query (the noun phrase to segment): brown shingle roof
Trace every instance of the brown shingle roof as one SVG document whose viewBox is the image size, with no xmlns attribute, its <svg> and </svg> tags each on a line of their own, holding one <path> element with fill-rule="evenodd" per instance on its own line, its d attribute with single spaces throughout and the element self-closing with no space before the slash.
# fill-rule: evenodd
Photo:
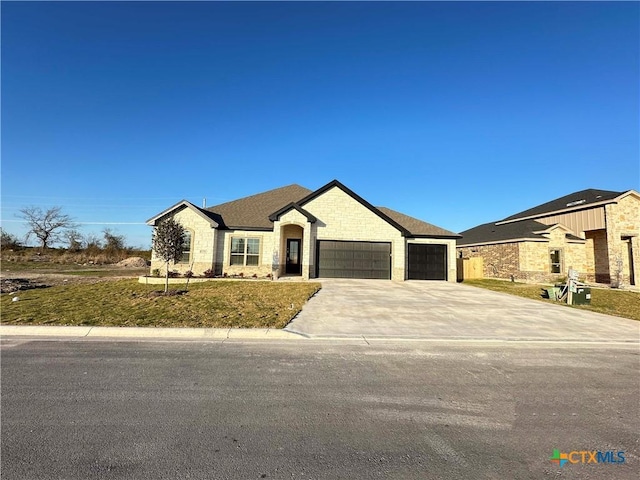
<svg viewBox="0 0 640 480">
<path fill-rule="evenodd" d="M 286 186 L 218 205 L 205 209 L 212 213 L 212 217 L 224 228 L 272 229 L 273 225 L 269 218 L 271 214 L 286 205 L 296 201 L 310 194 L 311 190 L 296 184 Z"/>
<path fill-rule="evenodd" d="M 442 228 L 385 207 L 375 207 L 387 216 L 410 232 L 412 236 L 428 236 L 443 237 L 458 238 L 460 235 Z"/>
</svg>

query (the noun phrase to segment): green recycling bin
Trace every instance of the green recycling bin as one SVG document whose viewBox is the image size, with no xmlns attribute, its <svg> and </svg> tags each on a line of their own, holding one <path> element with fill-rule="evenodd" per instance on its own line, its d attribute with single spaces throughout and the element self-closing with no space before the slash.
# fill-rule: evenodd
<svg viewBox="0 0 640 480">
<path fill-rule="evenodd" d="M 575 305 L 586 305 L 590 304 L 591 300 L 591 288 L 587 287 L 577 287 L 576 293 L 573 293 L 573 299 L 572 303 Z"/>
</svg>

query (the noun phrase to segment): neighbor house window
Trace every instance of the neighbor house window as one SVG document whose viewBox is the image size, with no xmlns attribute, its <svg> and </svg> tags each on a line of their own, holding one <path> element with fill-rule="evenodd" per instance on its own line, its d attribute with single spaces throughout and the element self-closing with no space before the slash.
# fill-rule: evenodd
<svg viewBox="0 0 640 480">
<path fill-rule="evenodd" d="M 258 238 L 252 238 L 232 237 L 231 242 L 231 256 L 230 265 L 251 266 L 255 266 L 259 265 L 260 239 Z"/>
<path fill-rule="evenodd" d="M 561 250 L 556 249 L 552 249 L 550 252 L 550 261 L 551 273 L 562 273 L 561 256 Z"/>
<path fill-rule="evenodd" d="M 185 229 L 184 238 L 183 248 L 183 252 L 179 263 L 189 263 L 191 258 L 191 252 L 192 234 L 190 231 Z"/>
</svg>

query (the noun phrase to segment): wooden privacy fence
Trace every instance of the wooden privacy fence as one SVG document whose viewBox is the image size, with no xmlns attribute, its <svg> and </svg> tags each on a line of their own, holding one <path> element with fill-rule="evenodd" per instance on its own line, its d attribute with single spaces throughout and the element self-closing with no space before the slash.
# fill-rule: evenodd
<svg viewBox="0 0 640 480">
<path fill-rule="evenodd" d="M 484 277 L 483 272 L 483 257 L 475 257 L 473 258 L 457 258 L 457 279 L 459 282 L 470 279 L 480 279 Z"/>
</svg>

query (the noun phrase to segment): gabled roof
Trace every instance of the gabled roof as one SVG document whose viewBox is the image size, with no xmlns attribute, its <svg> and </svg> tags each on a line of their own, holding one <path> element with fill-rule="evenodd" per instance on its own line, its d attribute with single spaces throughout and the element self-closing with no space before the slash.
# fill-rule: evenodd
<svg viewBox="0 0 640 480">
<path fill-rule="evenodd" d="M 147 225 L 155 226 L 162 218 L 170 213 L 187 208 L 192 209 L 197 214 L 207 221 L 211 226 L 213 228 L 217 228 L 220 224 L 215 217 L 209 212 L 196 206 L 187 200 L 182 200 L 155 216 L 146 221 Z"/>
<path fill-rule="evenodd" d="M 260 229 L 271 230 L 273 225 L 269 218 L 271 214 L 311 193 L 311 190 L 296 184 L 290 185 L 210 207 L 206 209 L 217 217 L 222 228 L 235 229 Z"/>
<path fill-rule="evenodd" d="M 155 225 L 157 220 L 178 208 L 191 208 L 210 222 L 212 226 L 223 229 L 272 230 L 274 221 L 279 219 L 281 215 L 293 209 L 301 213 L 313 224 L 317 218 L 305 209 L 304 205 L 336 186 L 373 213 L 400 231 L 403 236 L 414 237 L 459 238 L 458 234 L 452 232 L 384 207 L 375 207 L 338 181 L 334 180 L 317 190 L 312 191 L 299 185 L 293 184 L 204 209 L 198 207 L 184 200 L 173 206 L 146 222 L 151 225 Z"/>
<path fill-rule="evenodd" d="M 333 180 L 317 190 L 309 194 L 309 195 L 297 202 L 298 205 L 303 206 L 324 193 L 333 188 L 336 187 L 340 189 L 373 213 L 381 218 L 399 230 L 403 236 L 410 236 L 411 234 L 408 230 L 368 202 L 337 180 Z"/>
<path fill-rule="evenodd" d="M 534 220 L 523 220 L 521 221 L 503 224 L 497 224 L 494 222 L 483 224 L 465 231 L 461 232 L 462 238 L 457 241 L 457 247 L 501 243 L 509 243 L 519 241 L 548 241 L 544 234 L 556 228 L 561 228 L 569 232 L 566 227 L 553 225 L 551 226 L 543 224 Z M 566 238 L 569 240 L 584 242 L 584 240 L 570 233 L 566 233 Z"/>
<path fill-rule="evenodd" d="M 301 207 L 296 203 L 292 202 L 270 215 L 269 218 L 270 221 L 276 221 L 284 214 L 293 209 L 297 211 L 307 218 L 310 223 L 315 223 L 317 220 L 317 218 Z"/>
<path fill-rule="evenodd" d="M 537 218 L 553 214 L 584 209 L 585 207 L 594 206 L 605 203 L 609 203 L 626 192 L 621 192 L 591 189 L 587 189 L 567 195 L 521 212 L 510 216 L 496 223 L 504 223 L 525 219 Z"/>
<path fill-rule="evenodd" d="M 409 232 L 411 237 L 425 237 L 448 238 L 460 238 L 459 234 L 452 232 L 420 220 L 385 207 L 377 207 L 377 209 L 396 222 L 401 225 Z"/>
</svg>

